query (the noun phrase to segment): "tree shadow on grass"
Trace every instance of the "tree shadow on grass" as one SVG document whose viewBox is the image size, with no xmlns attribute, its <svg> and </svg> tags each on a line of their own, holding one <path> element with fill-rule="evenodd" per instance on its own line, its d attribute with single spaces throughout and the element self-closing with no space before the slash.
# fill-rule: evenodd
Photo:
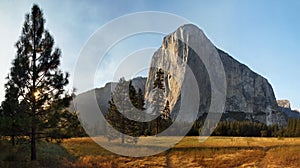
<svg viewBox="0 0 300 168">
<path fill-rule="evenodd" d="M 10 168 L 10 167 L 14 168 L 19 167 L 29 168 L 50 167 L 64 167 L 64 163 L 67 162 L 74 162 L 77 158 L 69 153 L 64 147 L 57 143 L 43 142 L 42 141 L 37 144 L 37 160 L 35 161 L 30 161 L 30 144 L 20 144 L 13 146 L 15 147 L 12 146 L 7 142 L 2 141 L 0 144 L 0 167 L 6 168 Z"/>
</svg>

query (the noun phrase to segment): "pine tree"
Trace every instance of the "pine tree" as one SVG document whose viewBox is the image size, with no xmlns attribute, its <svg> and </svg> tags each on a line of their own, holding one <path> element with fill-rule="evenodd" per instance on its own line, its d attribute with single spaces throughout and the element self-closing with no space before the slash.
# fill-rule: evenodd
<svg viewBox="0 0 300 168">
<path fill-rule="evenodd" d="M 80 122 L 77 111 L 71 111 L 67 113 L 64 114 L 68 115 L 66 117 L 68 121 L 66 124 L 67 124 L 65 128 L 65 137 L 83 137 L 87 136 L 87 135 L 83 127 Z"/>
<path fill-rule="evenodd" d="M 156 73 L 154 82 L 153 86 L 153 90 L 152 103 L 153 114 L 158 115 L 158 116 L 155 120 L 155 125 L 156 129 L 155 134 L 157 135 L 159 132 L 159 130 L 163 130 L 166 126 L 163 129 L 162 125 L 162 122 L 167 123 L 163 125 L 169 125 L 170 121 L 170 113 L 169 102 L 167 102 L 168 106 L 168 107 L 165 108 L 165 94 L 164 77 L 164 73 L 162 69 L 160 68 L 159 68 Z"/>
<path fill-rule="evenodd" d="M 15 60 L 14 59 L 8 81 L 12 81 L 17 89 L 18 87 L 19 98 L 17 104 L 22 104 L 22 112 L 27 115 L 30 122 L 27 123 L 30 130 L 31 150 L 31 160 L 36 160 L 36 141 L 37 135 L 48 135 L 47 130 L 51 127 L 57 126 L 59 125 L 58 121 L 61 115 L 58 114 L 65 114 L 65 108 L 68 107 L 71 99 L 71 95 L 66 94 L 64 88 L 68 83 L 68 73 L 64 73 L 59 69 L 61 53 L 61 50 L 57 48 L 53 48 L 54 44 L 54 40 L 48 31 L 44 29 L 45 20 L 43 17 L 43 13 L 37 5 L 33 5 L 30 15 L 26 13 L 25 20 L 20 38 L 16 44 L 17 51 Z M 53 120 L 53 124 L 49 122 Z"/>
<path fill-rule="evenodd" d="M 120 116 L 118 113 L 119 119 L 120 120 L 115 122 L 120 122 L 119 130 L 122 132 L 121 138 L 121 142 L 124 143 L 125 141 L 125 137 L 124 135 L 126 130 L 125 126 L 126 126 L 125 116 L 124 118 L 125 113 L 128 111 L 128 103 L 130 102 L 129 97 L 129 89 L 127 81 L 126 82 L 125 78 L 121 78 L 115 89 L 113 96 L 112 96 L 114 100 L 114 103 L 117 104 L 118 112 L 122 114 Z"/>
<path fill-rule="evenodd" d="M 14 81 L 10 80 L 5 85 L 6 90 L 5 91 L 5 100 L 1 103 L 2 110 L 1 114 L 3 122 L 1 128 L 2 131 L 3 129 L 3 134 L 11 137 L 11 142 L 14 147 L 15 144 L 15 137 L 23 132 L 25 132 L 24 127 L 25 129 L 24 125 L 26 122 L 26 117 L 24 120 L 24 114 L 21 113 L 22 108 L 18 101 L 19 97 L 19 90 L 13 82 Z"/>
<path fill-rule="evenodd" d="M 138 137 L 140 135 L 141 129 L 141 123 L 135 120 L 141 119 L 141 116 L 137 108 L 138 104 L 138 95 L 132 83 L 132 80 L 129 81 L 129 86 L 126 87 L 129 87 L 129 97 L 130 101 L 125 104 L 130 106 L 127 108 L 126 115 L 130 118 L 127 118 L 125 119 L 126 123 L 126 127 L 125 125 L 126 130 L 126 134 L 132 136 L 131 139 L 128 135 L 126 139 L 128 143 L 137 143 Z M 142 108 L 144 107 L 139 107 Z"/>
<path fill-rule="evenodd" d="M 296 137 L 300 137 L 300 119 L 297 119 L 297 122 L 295 134 Z"/>
<path fill-rule="evenodd" d="M 68 109 L 71 99 L 71 97 L 70 96 L 68 100 L 66 97 L 63 99 L 58 101 L 52 102 L 52 104 L 48 111 L 47 115 L 49 115 L 48 119 L 41 125 L 39 129 L 43 129 L 46 134 L 47 135 L 43 135 L 48 139 L 54 140 L 57 142 L 61 142 L 61 140 L 65 138 L 69 138 L 76 135 L 77 134 L 84 134 L 83 128 L 82 128 L 78 118 L 78 114 L 76 111 L 72 112 Z"/>
<path fill-rule="evenodd" d="M 3 122 L 6 122 L 6 119 L 4 117 L 3 110 L 2 106 L 0 106 L 0 137 L 3 136 L 5 136 L 5 129 L 4 129 L 7 124 Z"/>
<path fill-rule="evenodd" d="M 138 113 L 139 117 L 140 117 L 141 121 L 144 121 L 146 118 L 146 113 L 142 110 L 145 110 L 144 105 L 145 107 L 145 103 L 144 94 L 143 94 L 141 89 L 139 88 L 136 98 L 136 109 L 140 111 L 140 113 Z M 147 122 L 142 122 L 138 123 L 140 124 L 139 127 L 140 131 L 139 135 L 145 135 L 145 131 L 147 128 Z"/>
<path fill-rule="evenodd" d="M 290 137 L 291 137 L 295 136 L 296 132 L 295 134 L 296 130 L 296 120 L 291 118 L 289 119 L 288 120 L 288 124 L 285 131 L 285 136 Z"/>
<path fill-rule="evenodd" d="M 274 124 L 272 127 L 271 132 L 271 136 L 274 137 L 278 137 L 279 135 L 279 128 L 278 124 Z"/>
<path fill-rule="evenodd" d="M 161 119 L 167 120 L 171 119 L 170 114 L 170 105 L 168 99 L 167 101 L 161 116 L 163 118 Z"/>
<path fill-rule="evenodd" d="M 136 108 L 139 110 L 144 110 L 145 108 L 144 109 L 145 103 L 144 96 L 141 89 L 139 87 L 138 91 L 137 96 Z"/>
<path fill-rule="evenodd" d="M 123 78 L 121 78 L 118 83 L 116 87 L 114 92 L 112 94 L 112 98 L 110 102 L 109 100 L 109 106 L 108 113 L 104 116 L 111 126 L 108 128 L 112 130 L 112 127 L 122 133 L 121 136 L 121 143 L 125 143 L 125 139 L 128 142 L 137 142 L 137 138 L 136 137 L 140 135 L 140 123 L 128 118 L 138 119 L 139 115 L 135 109 L 138 105 L 137 100 L 137 94 L 135 89 L 132 84 L 132 81 L 127 81 Z M 117 138 L 118 136 L 115 131 L 112 131 L 108 136 L 109 140 Z M 125 138 L 124 134 L 129 135 L 135 137 L 133 140 L 127 136 Z"/>
<path fill-rule="evenodd" d="M 123 126 L 121 120 L 122 120 L 121 115 L 116 106 L 114 102 L 114 100 L 113 95 L 111 99 L 109 102 L 109 107 L 108 112 L 105 116 L 105 118 L 110 125 L 107 125 L 107 133 L 106 135 L 108 140 L 110 141 L 119 137 L 120 134 L 117 132 L 112 130 L 114 130 L 115 129 L 119 131 L 120 131 L 122 126 Z"/>
<path fill-rule="evenodd" d="M 298 136 L 297 135 L 296 128 L 297 130 L 297 119 L 293 119 L 293 123 L 291 136 L 294 137 Z"/>
<path fill-rule="evenodd" d="M 165 92 L 165 87 L 163 81 L 164 83 L 164 73 L 161 68 L 159 68 L 156 73 L 155 80 L 153 86 L 153 93 L 154 93 L 152 97 L 152 113 L 159 116 L 155 119 L 156 130 L 155 134 L 156 136 L 159 132 L 159 126 L 161 118 L 161 114 L 163 113 L 165 100 L 164 96 Z"/>
<path fill-rule="evenodd" d="M 167 100 L 164 108 L 163 113 L 162 111 L 160 118 L 161 116 L 161 130 L 164 130 L 168 128 L 172 123 L 171 114 L 169 101 Z"/>
<path fill-rule="evenodd" d="M 84 125 L 87 129 L 88 125 L 87 127 L 86 123 L 80 123 L 82 122 L 79 117 L 79 113 L 78 108 L 76 103 L 72 102 L 72 103 L 69 108 L 70 113 L 68 114 L 70 115 L 68 119 L 69 123 L 69 125 L 67 127 L 67 131 L 69 136 L 72 137 L 83 137 L 87 136 L 86 131 L 85 133 Z M 73 89 L 72 96 L 73 100 L 74 100 L 76 96 L 75 91 L 76 93 L 76 89 Z"/>
</svg>

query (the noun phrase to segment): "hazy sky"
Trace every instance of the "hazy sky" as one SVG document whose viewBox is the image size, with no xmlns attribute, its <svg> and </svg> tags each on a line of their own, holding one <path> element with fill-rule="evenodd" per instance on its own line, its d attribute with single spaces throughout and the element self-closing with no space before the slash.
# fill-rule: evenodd
<svg viewBox="0 0 300 168">
<path fill-rule="evenodd" d="M 296 0 L 294 1 L 271 0 L 267 1 L 253 0 L 243 1 L 235 0 L 221 1 L 177 1 L 173 0 L 163 1 L 140 0 L 138 1 L 128 0 L 116 1 L 118 0 L 92 1 L 61 1 L 57 0 L 45 1 L 41 0 L 37 1 L 21 1 L 5 0 L 0 2 L 0 60 L 1 64 L 0 81 L 0 101 L 3 101 L 5 78 L 9 72 L 12 60 L 15 56 L 16 49 L 14 47 L 15 42 L 18 40 L 24 20 L 24 14 L 30 12 L 33 3 L 37 3 L 43 10 L 46 21 L 46 27 L 54 37 L 57 47 L 61 48 L 63 52 L 62 61 L 62 68 L 72 74 L 77 59 L 81 49 L 92 34 L 101 26 L 111 20 L 123 15 L 135 12 L 150 11 L 158 11 L 169 12 L 184 17 L 201 28 L 215 45 L 266 78 L 272 85 L 277 99 L 290 99 L 293 108 L 300 108 L 300 96 L 299 91 L 300 73 L 298 66 L 300 62 L 299 50 L 300 46 L 300 2 Z M 147 34 L 140 37 L 138 36 L 131 38 L 112 49 L 106 57 L 106 66 L 100 68 L 99 73 L 96 78 L 98 82 L 94 84 L 100 87 L 112 79 L 112 73 L 118 65 L 116 60 L 120 60 L 125 56 L 141 48 L 150 47 L 158 48 L 161 44 L 163 35 L 157 34 Z M 148 59 L 144 61 L 149 61 L 152 55 L 149 55 Z M 139 74 L 145 74 L 144 71 Z"/>
</svg>

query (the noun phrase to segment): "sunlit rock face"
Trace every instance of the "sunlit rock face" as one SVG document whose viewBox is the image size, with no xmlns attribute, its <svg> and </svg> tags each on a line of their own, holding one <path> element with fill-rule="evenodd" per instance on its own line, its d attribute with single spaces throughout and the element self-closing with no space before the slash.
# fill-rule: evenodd
<svg viewBox="0 0 300 168">
<path fill-rule="evenodd" d="M 187 68 L 190 68 L 194 73 L 199 89 L 200 99 L 198 117 L 201 117 L 203 114 L 208 112 L 211 101 L 211 90 L 210 77 L 208 74 L 206 67 L 195 52 L 200 53 L 203 49 L 211 51 L 204 54 L 212 54 L 218 54 L 223 64 L 226 76 L 227 90 L 227 95 L 225 105 L 225 114 L 224 120 L 249 120 L 255 122 L 260 122 L 271 125 L 276 123 L 280 125 L 286 125 L 286 116 L 279 110 L 272 87 L 266 79 L 251 70 L 245 65 L 240 63 L 229 55 L 221 50 L 216 48 L 199 28 L 194 25 L 188 24 L 180 27 L 174 32 L 164 37 L 162 45 L 154 54 L 151 63 L 145 89 L 145 96 L 146 100 L 151 100 L 151 92 L 155 78 L 156 68 L 161 68 L 164 70 L 165 74 L 164 82 L 166 91 L 166 98 L 170 103 L 170 107 L 172 111 L 172 116 L 176 116 L 180 107 L 181 97 L 181 85 L 186 76 Z M 229 115 L 232 113 L 243 113 L 242 118 L 233 118 L 237 115 Z M 193 102 L 193 98 L 190 99 L 190 106 Z"/>
<path fill-rule="evenodd" d="M 300 118 L 300 112 L 297 110 L 293 110 L 291 109 L 291 105 L 289 100 L 277 100 L 278 105 L 281 112 L 285 113 L 288 118 Z"/>
<path fill-rule="evenodd" d="M 291 109 L 290 101 L 288 100 L 277 100 L 277 103 L 279 107 L 288 108 L 286 109 Z"/>
</svg>

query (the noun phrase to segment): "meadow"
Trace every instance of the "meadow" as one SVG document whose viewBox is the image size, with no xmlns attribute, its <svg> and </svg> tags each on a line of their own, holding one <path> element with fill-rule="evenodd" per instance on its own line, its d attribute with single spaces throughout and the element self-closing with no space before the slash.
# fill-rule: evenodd
<svg viewBox="0 0 300 168">
<path fill-rule="evenodd" d="M 38 160 L 31 163 L 29 153 L 30 149 L 28 144 L 19 144 L 13 147 L 5 140 L 0 141 L 0 167 L 51 167 L 69 167 L 73 168 L 112 167 L 219 167 L 296 167 L 300 167 L 300 138 L 271 138 L 249 137 L 210 137 L 203 142 L 199 143 L 199 137 L 185 137 L 180 142 L 170 149 L 162 153 L 153 156 L 143 157 L 127 157 L 114 154 L 104 149 L 97 144 L 90 138 L 85 137 L 83 138 L 74 138 L 63 140 L 60 144 L 41 141 L 38 144 Z M 173 139 L 171 137 L 163 137 L 158 141 L 153 143 L 158 146 L 162 146 L 167 142 Z M 141 137 L 138 143 L 142 146 L 152 139 L 145 137 Z M 107 139 L 102 138 L 104 142 Z"/>
</svg>

